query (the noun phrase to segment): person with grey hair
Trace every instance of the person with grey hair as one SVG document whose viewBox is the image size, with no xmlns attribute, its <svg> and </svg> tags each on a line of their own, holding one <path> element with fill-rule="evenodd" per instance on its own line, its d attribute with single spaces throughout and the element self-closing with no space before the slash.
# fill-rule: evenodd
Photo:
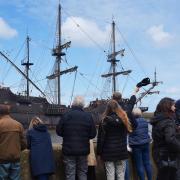
<svg viewBox="0 0 180 180">
<path fill-rule="evenodd" d="M 96 135 L 96 128 L 92 117 L 90 113 L 84 111 L 83 108 L 85 103 L 84 102 L 84 98 L 81 96 L 76 96 L 73 101 L 72 105 L 71 110 L 65 113 L 59 121 L 58 125 L 56 127 L 56 131 L 59 136 L 63 137 L 62 151 L 63 155 L 63 159 L 65 166 L 65 174 L 66 180 L 75 180 L 75 177 L 77 173 L 78 179 L 79 180 L 87 180 L 87 172 L 88 170 L 87 157 L 90 152 L 90 147 L 89 140 L 94 138 Z"/>
<path fill-rule="evenodd" d="M 85 101 L 83 97 L 81 96 L 76 96 L 73 101 L 72 106 L 78 106 L 83 108 L 85 105 Z"/>
<path fill-rule="evenodd" d="M 132 156 L 135 163 L 136 171 L 137 169 L 137 174 L 140 180 L 145 180 L 144 170 L 145 170 L 148 180 L 152 180 L 152 169 L 150 161 L 150 151 L 149 149 L 150 137 L 148 133 L 148 122 L 142 116 L 142 112 L 140 108 L 134 108 L 132 112 L 137 122 L 137 126 L 135 130 L 131 133 L 129 135 L 129 144 L 132 149 Z"/>
</svg>

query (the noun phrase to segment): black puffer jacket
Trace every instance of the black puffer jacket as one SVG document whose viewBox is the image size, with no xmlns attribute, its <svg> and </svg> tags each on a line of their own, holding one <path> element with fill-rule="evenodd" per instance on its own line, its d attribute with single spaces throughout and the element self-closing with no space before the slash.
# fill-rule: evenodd
<svg viewBox="0 0 180 180">
<path fill-rule="evenodd" d="M 127 145 L 127 131 L 125 126 L 120 118 L 114 113 L 112 113 L 104 119 L 104 120 L 99 126 L 98 134 L 97 147 L 97 155 L 100 155 L 103 160 L 106 161 L 110 161 L 123 160 L 128 158 Z"/>
<path fill-rule="evenodd" d="M 89 154 L 90 150 L 89 140 L 94 138 L 96 135 L 96 128 L 94 122 L 90 113 L 84 112 L 82 108 L 74 106 L 73 106 L 72 110 L 64 114 L 64 115 L 57 126 L 56 127 L 56 131 L 58 135 L 63 137 L 63 146 L 62 150 L 64 155 L 80 156 Z"/>
<path fill-rule="evenodd" d="M 153 155 L 154 159 L 157 164 L 158 165 L 161 160 L 167 160 L 168 158 L 172 159 L 172 160 L 177 158 L 178 153 L 180 153 L 180 142 L 176 137 L 177 133 L 176 135 L 175 121 L 176 120 L 165 117 L 163 114 L 156 114 L 154 118 L 151 120 L 152 128 L 153 147 Z"/>
</svg>

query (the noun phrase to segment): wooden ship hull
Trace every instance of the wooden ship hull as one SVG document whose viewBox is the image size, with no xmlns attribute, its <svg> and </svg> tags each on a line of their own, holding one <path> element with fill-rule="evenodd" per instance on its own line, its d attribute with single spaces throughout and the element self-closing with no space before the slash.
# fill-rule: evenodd
<svg viewBox="0 0 180 180">
<path fill-rule="evenodd" d="M 45 99 L 47 98 L 29 96 L 28 100 L 26 96 L 18 95 L 14 94 L 9 88 L 0 87 L 0 104 L 7 104 L 11 106 L 10 115 L 15 119 L 21 123 L 22 123 L 25 128 L 27 128 L 31 119 L 35 116 L 38 116 L 43 119 L 43 120 L 48 126 L 53 128 L 56 125 L 63 113 L 67 111 L 69 109 L 64 105 L 58 105 L 47 103 L 49 102 Z"/>
</svg>

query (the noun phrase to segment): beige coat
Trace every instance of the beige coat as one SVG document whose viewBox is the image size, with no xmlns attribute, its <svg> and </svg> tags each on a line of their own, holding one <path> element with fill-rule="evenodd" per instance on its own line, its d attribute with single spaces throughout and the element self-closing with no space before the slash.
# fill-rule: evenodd
<svg viewBox="0 0 180 180">
<path fill-rule="evenodd" d="M 90 140 L 90 154 L 88 156 L 88 166 L 96 166 L 97 164 L 95 153 L 94 151 L 94 147 L 93 140 Z"/>
</svg>

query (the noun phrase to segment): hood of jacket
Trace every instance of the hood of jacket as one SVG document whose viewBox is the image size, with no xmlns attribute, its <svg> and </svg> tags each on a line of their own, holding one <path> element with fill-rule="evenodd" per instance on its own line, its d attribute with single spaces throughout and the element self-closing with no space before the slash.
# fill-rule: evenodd
<svg viewBox="0 0 180 180">
<path fill-rule="evenodd" d="M 151 124 L 154 125 L 160 122 L 161 121 L 165 120 L 166 119 L 168 118 L 166 117 L 165 116 L 165 115 L 161 113 L 157 113 L 150 121 Z"/>
<path fill-rule="evenodd" d="M 43 131 L 41 132 L 47 131 L 47 129 L 46 125 L 42 124 L 39 124 L 33 127 L 33 128 L 38 131 Z"/>
</svg>

